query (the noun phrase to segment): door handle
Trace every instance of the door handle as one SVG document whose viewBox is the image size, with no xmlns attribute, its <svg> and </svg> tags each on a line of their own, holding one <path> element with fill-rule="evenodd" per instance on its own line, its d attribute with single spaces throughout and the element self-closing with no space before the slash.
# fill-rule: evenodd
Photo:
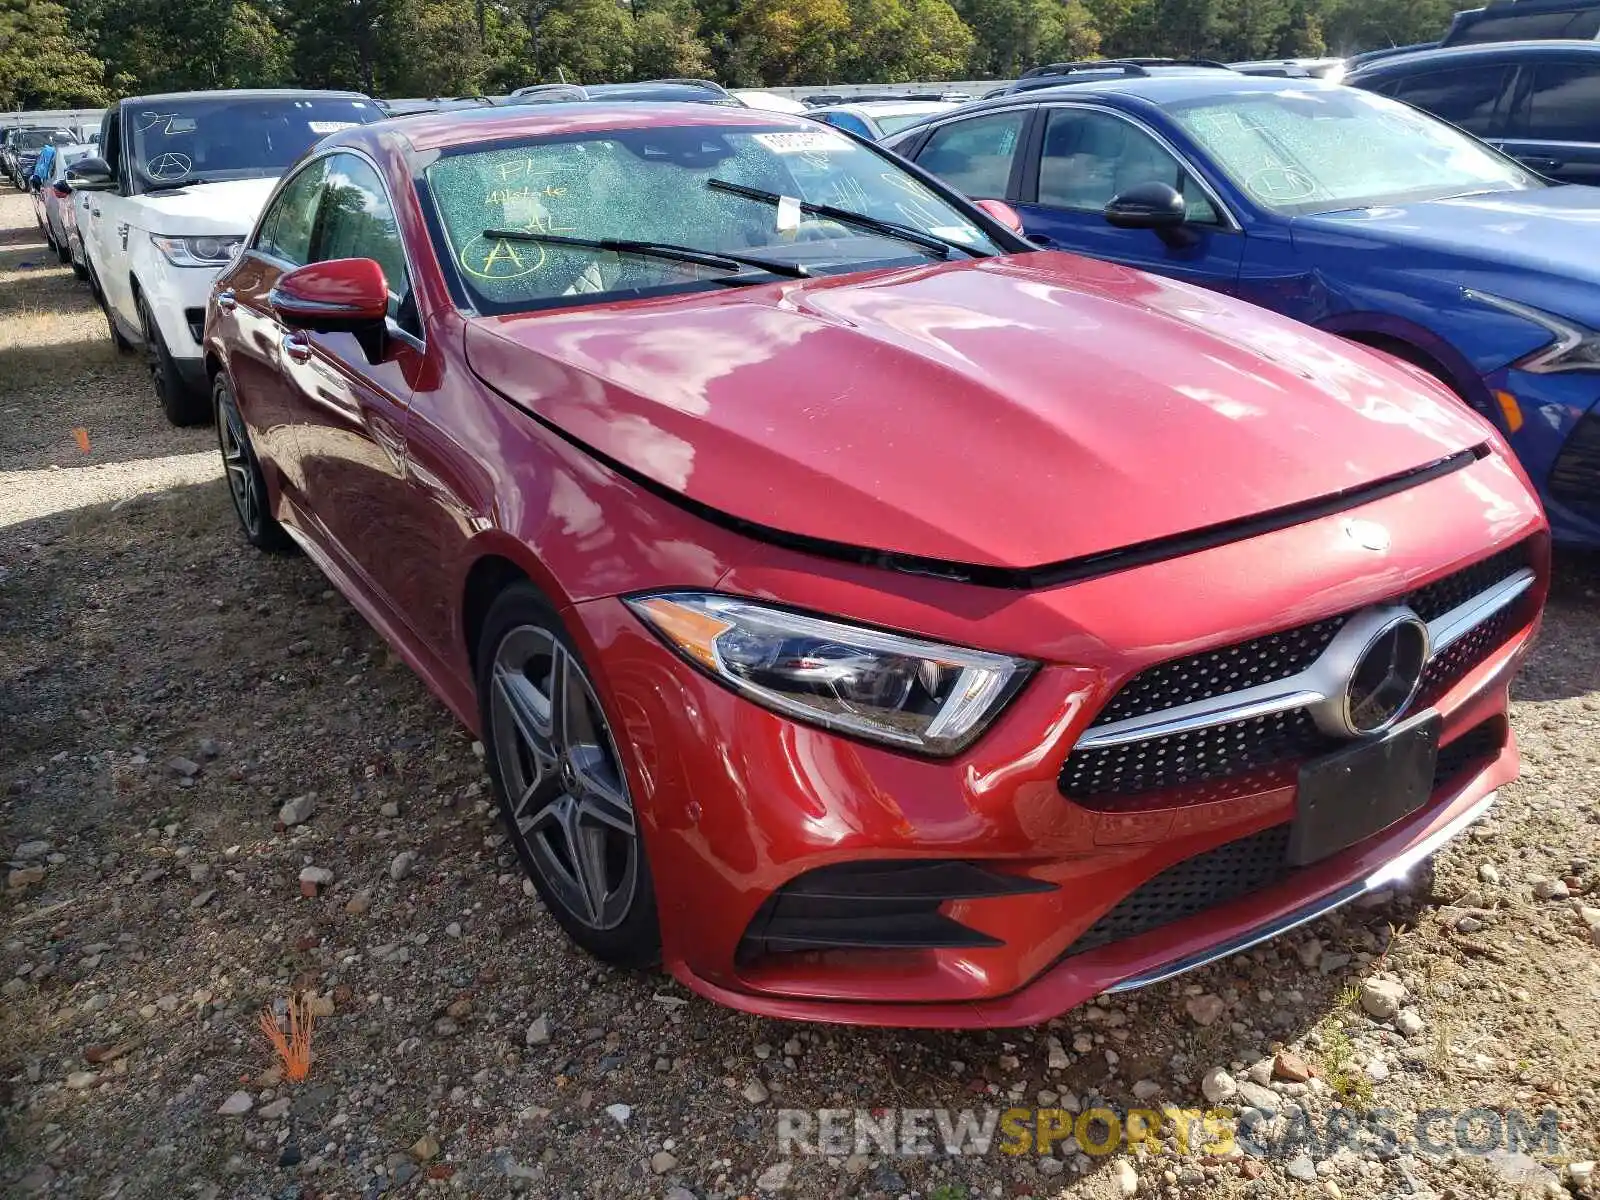
<svg viewBox="0 0 1600 1200">
<path fill-rule="evenodd" d="M 1545 172 L 1558 169 L 1564 165 L 1564 160 L 1548 156 L 1531 155 L 1529 156 L 1520 156 L 1520 161 L 1536 171 Z"/>
<path fill-rule="evenodd" d="M 311 346 L 304 333 L 296 331 L 286 334 L 283 338 L 281 344 L 283 350 L 289 359 L 296 362 L 304 362 L 308 360 L 311 354 Z"/>
<path fill-rule="evenodd" d="M 1047 234 L 1039 233 L 1027 234 L 1027 239 L 1042 248 L 1050 248 L 1057 244 L 1055 239 Z"/>
<path fill-rule="evenodd" d="M 218 307 L 223 311 L 230 312 L 234 310 L 237 302 L 234 290 L 230 288 L 217 293 L 216 299 Z"/>
</svg>

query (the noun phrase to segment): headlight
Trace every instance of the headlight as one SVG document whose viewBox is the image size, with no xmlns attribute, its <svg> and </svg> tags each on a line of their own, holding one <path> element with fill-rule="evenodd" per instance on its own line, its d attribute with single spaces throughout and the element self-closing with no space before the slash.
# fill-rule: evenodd
<svg viewBox="0 0 1600 1200">
<path fill-rule="evenodd" d="M 792 612 L 728 596 L 693 593 L 671 593 L 628 598 L 630 609 L 685 659 L 743 695 L 774 710 L 823 727 L 931 755 L 948 756 L 970 744 L 1016 692 L 1035 666 L 1026 660 L 932 642 Z"/>
<path fill-rule="evenodd" d="M 1521 370 L 1537 373 L 1550 373 L 1585 370 L 1600 370 L 1600 333 L 1542 310 L 1500 297 L 1464 288 L 1464 295 L 1468 298 L 1523 318 L 1546 329 L 1554 339 L 1552 343 L 1511 364 Z"/>
<path fill-rule="evenodd" d="M 228 264 L 243 245 L 243 238 L 231 235 L 227 236 L 172 237 L 151 234 L 151 240 L 173 265 L 181 267 L 212 267 Z"/>
</svg>

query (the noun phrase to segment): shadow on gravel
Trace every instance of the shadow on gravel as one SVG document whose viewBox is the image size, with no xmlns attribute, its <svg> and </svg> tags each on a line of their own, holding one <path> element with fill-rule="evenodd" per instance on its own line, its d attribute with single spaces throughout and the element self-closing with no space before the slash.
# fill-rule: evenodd
<svg viewBox="0 0 1600 1200">
<path fill-rule="evenodd" d="M 1511 689 L 1514 701 L 1550 701 L 1600 693 L 1600 552 L 1562 548 L 1554 554 L 1551 589 L 1539 642 Z"/>
</svg>

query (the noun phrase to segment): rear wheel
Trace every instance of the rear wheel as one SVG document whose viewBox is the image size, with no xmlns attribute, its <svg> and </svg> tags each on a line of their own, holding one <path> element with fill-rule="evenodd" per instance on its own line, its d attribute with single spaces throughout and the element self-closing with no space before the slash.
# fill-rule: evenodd
<svg viewBox="0 0 1600 1200">
<path fill-rule="evenodd" d="M 269 510 L 266 485 L 246 427 L 238 408 L 225 373 L 219 372 L 213 384 L 215 422 L 224 469 L 235 510 L 246 538 L 254 547 L 271 552 L 280 552 L 291 548 L 291 540 Z"/>
<path fill-rule="evenodd" d="M 145 345 L 145 355 L 153 386 L 166 416 L 172 424 L 180 426 L 198 424 L 206 420 L 209 414 L 206 398 L 185 383 L 167 347 L 158 325 L 148 306 L 141 297 L 139 307 Z"/>
<path fill-rule="evenodd" d="M 660 937 L 653 884 L 619 748 L 581 657 L 555 612 L 532 585 L 522 581 L 501 592 L 487 614 L 479 644 L 477 670 L 481 722 L 492 782 L 514 845 L 526 871 L 554 917 L 573 941 L 600 959 L 619 966 L 646 967 L 660 960 Z"/>
<path fill-rule="evenodd" d="M 73 240 L 69 234 L 69 250 L 68 259 L 75 277 L 82 282 L 90 279 L 89 273 L 80 243 L 74 244 Z"/>
</svg>

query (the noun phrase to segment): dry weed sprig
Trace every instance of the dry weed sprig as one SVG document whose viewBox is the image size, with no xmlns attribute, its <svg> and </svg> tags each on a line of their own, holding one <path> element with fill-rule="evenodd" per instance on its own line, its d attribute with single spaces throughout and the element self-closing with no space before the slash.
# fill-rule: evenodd
<svg viewBox="0 0 1600 1200">
<path fill-rule="evenodd" d="M 311 1045 L 315 1019 L 308 1002 L 299 994 L 292 994 L 287 1001 L 289 1030 L 286 1037 L 270 1007 L 262 1011 L 259 1022 L 261 1030 L 282 1062 L 285 1078 L 292 1082 L 300 1082 L 308 1076 L 312 1057 Z"/>
</svg>

